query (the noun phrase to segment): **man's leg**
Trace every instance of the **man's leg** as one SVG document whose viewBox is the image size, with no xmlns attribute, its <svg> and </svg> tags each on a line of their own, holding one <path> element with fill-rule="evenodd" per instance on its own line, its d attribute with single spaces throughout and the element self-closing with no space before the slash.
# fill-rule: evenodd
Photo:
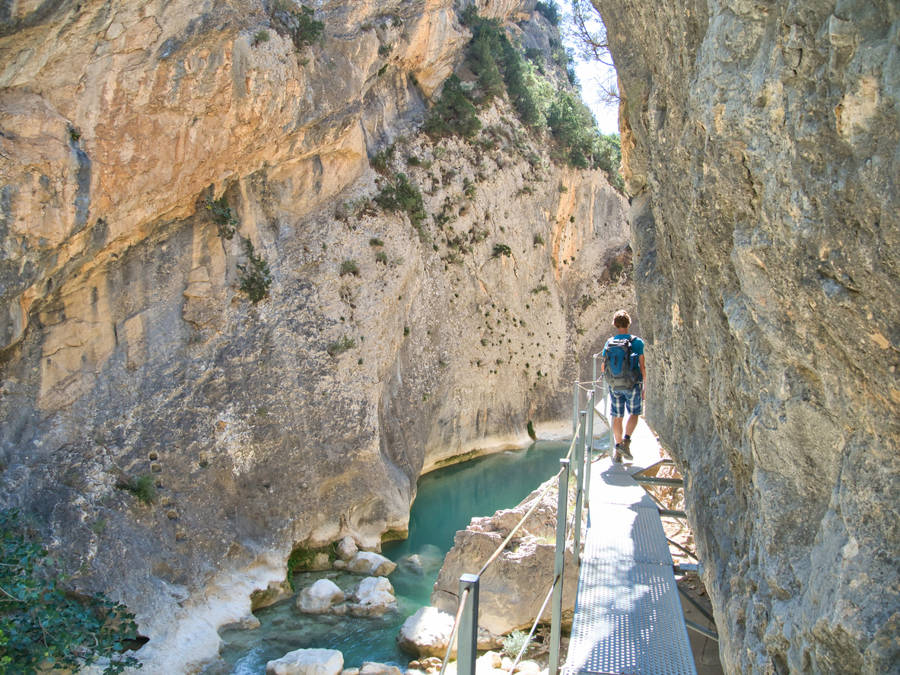
<svg viewBox="0 0 900 675">
<path fill-rule="evenodd" d="M 640 384 L 633 389 L 628 397 L 627 404 L 628 418 L 625 423 L 625 437 L 622 444 L 624 457 L 632 460 L 632 455 L 630 449 L 631 436 L 636 428 L 640 415 L 642 414 L 643 402 L 642 394 Z"/>
<path fill-rule="evenodd" d="M 623 417 L 612 417 L 612 427 L 616 445 L 622 442 L 623 436 Z"/>
<path fill-rule="evenodd" d="M 626 421 L 625 426 L 625 434 L 630 437 L 633 433 L 637 426 L 640 415 L 638 414 L 630 414 Z M 620 419 L 620 428 L 621 426 L 621 417 Z"/>
</svg>

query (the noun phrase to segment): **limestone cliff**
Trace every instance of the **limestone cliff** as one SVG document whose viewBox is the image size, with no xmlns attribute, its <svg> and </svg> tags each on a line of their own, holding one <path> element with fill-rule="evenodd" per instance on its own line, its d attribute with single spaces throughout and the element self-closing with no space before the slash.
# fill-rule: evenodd
<svg viewBox="0 0 900 675">
<path fill-rule="evenodd" d="M 297 3 L 274 0 L 116 2 L 7 3 L 0 12 L 0 330 L 2 506 L 21 505 L 76 572 L 74 584 L 128 603 L 150 641 L 141 651 L 148 672 L 188 672 L 217 652 L 216 627 L 247 615 L 252 591 L 282 578 L 292 547 L 327 543 L 347 534 L 374 548 L 386 530 L 404 531 L 420 472 L 469 450 L 524 439 L 525 425 L 567 418 L 569 385 L 601 337 L 594 330 L 618 305 L 631 305 L 631 283 L 612 280 L 629 241 L 622 199 L 599 170 L 573 170 L 552 161 L 545 135 L 526 131 L 503 98 L 481 112 L 482 132 L 470 142 L 453 137 L 436 143 L 418 132 L 425 112 L 471 39 L 451 0 L 318 3 L 308 16 Z M 551 29 L 528 0 L 477 3 L 523 41 Z M 421 211 L 393 211 L 376 198 L 398 184 L 401 171 L 422 196 Z M 268 297 L 251 302 L 247 280 L 266 281 Z"/>
<path fill-rule="evenodd" d="M 621 86 L 624 171 L 633 199 L 630 219 L 634 228 L 636 293 L 648 348 L 649 420 L 678 459 L 688 484 L 688 505 L 715 608 L 725 669 L 733 673 L 896 673 L 900 624 L 898 439 L 900 432 L 898 379 L 900 176 L 900 15 L 896 2 L 827 1 L 758 3 L 745 0 L 624 3 L 614 0 L 593 0 L 606 24 Z"/>
</svg>

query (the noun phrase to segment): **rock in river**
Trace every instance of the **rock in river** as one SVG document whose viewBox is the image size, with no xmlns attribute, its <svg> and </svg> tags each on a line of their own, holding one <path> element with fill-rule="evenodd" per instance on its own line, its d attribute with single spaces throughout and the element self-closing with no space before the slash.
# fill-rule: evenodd
<svg viewBox="0 0 900 675">
<path fill-rule="evenodd" d="M 352 559 L 348 562 L 347 570 L 351 572 L 373 576 L 387 576 L 396 569 L 396 564 L 391 561 L 387 558 L 374 552 L 360 551 L 354 555 Z"/>
<path fill-rule="evenodd" d="M 316 614 L 328 612 L 334 605 L 343 601 L 345 596 L 342 590 L 333 582 L 327 579 L 320 579 L 308 587 L 303 589 L 297 597 L 296 605 L 299 610 L 304 613 Z"/>
<path fill-rule="evenodd" d="M 299 649 L 288 653 L 276 660 L 269 661 L 266 665 L 266 675 L 339 675 L 343 667 L 343 656 L 340 651 L 325 649 Z"/>
</svg>

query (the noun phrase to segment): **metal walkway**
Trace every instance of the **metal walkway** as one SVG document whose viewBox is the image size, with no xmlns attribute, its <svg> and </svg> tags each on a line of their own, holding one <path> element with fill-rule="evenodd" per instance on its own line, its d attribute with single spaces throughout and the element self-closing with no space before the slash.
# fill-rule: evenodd
<svg viewBox="0 0 900 675">
<path fill-rule="evenodd" d="M 697 675 L 674 577 L 671 557 L 656 505 L 643 488 L 634 481 L 625 467 L 605 459 L 598 463 L 590 485 L 588 525 L 579 577 L 575 613 L 567 659 L 561 670 L 564 675 L 588 674 L 593 675 Z"/>
</svg>

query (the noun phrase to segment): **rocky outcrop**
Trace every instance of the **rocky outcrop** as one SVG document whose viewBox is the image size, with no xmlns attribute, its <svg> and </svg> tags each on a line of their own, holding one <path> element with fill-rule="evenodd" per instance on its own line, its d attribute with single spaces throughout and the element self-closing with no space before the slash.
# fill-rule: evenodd
<svg viewBox="0 0 900 675">
<path fill-rule="evenodd" d="M 251 593 L 284 581 L 285 561 L 296 546 L 313 549 L 351 535 L 361 548 L 376 549 L 384 532 L 403 533 L 419 473 L 470 451 L 525 440 L 525 425 L 567 416 L 567 386 L 596 344 L 591 328 L 619 304 L 631 304 L 630 284 L 600 282 L 608 260 L 628 247 L 621 200 L 600 171 L 579 171 L 552 162 L 544 136 L 527 133 L 503 98 L 481 113 L 483 130 L 471 143 L 453 137 L 436 143 L 418 133 L 428 103 L 458 63 L 470 33 L 458 20 L 453 2 L 328 2 L 314 9 L 322 34 L 300 35 L 285 16 L 300 7 L 289 1 L 199 4 L 182 0 L 152 3 L 87 1 L 78 3 L 16 3 L 0 14 L 0 429 L 1 504 L 23 506 L 70 567 L 78 590 L 103 592 L 134 610 L 147 643 L 139 655 L 151 670 L 183 673 L 199 667 L 220 646 L 215 628 L 247 617 Z M 388 211 L 373 201 L 401 171 L 420 192 L 426 217 L 417 230 L 406 213 Z M 512 20 L 548 30 L 528 1 L 502 0 L 480 8 L 518 31 Z M 246 285 L 253 281 L 269 295 L 253 303 Z M 140 479 L 147 488 L 139 498 L 126 488 Z M 383 176 L 369 166 L 379 152 Z"/>
<path fill-rule="evenodd" d="M 605 21 L 622 91 L 623 152 L 634 231 L 635 277 L 650 376 L 648 418 L 678 461 L 688 485 L 687 502 L 716 615 L 723 663 L 729 673 L 881 673 L 895 670 L 898 659 L 898 455 L 900 390 L 897 383 L 900 234 L 898 24 L 895 2 L 621 2 L 594 0 Z"/>
<path fill-rule="evenodd" d="M 537 505 L 502 553 L 480 577 L 479 604 L 479 626 L 497 639 L 517 629 L 529 629 L 535 621 L 549 591 L 554 572 L 558 490 L 555 477 L 534 491 L 514 508 L 501 510 L 489 517 L 473 518 L 467 528 L 456 533 L 453 546 L 448 553 L 440 570 L 431 598 L 432 605 L 444 612 L 455 613 L 458 606 L 459 580 L 461 575 L 478 571 L 521 520 L 528 510 Z M 565 550 L 562 606 L 564 623 L 570 623 L 575 603 L 578 574 L 570 539 Z M 549 623 L 551 611 L 548 604 L 542 619 Z"/>
</svg>

